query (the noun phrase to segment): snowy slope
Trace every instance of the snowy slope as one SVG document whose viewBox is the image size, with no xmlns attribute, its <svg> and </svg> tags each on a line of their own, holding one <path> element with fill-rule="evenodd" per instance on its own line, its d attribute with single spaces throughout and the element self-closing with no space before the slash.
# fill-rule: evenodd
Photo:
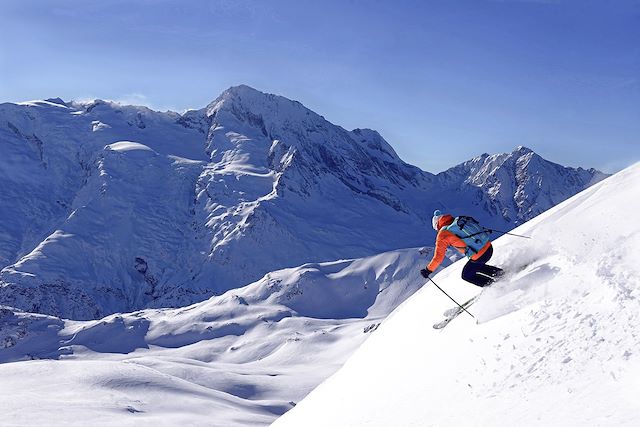
<svg viewBox="0 0 640 427">
<path fill-rule="evenodd" d="M 194 215 L 190 210 L 192 197 L 192 184 L 200 172 L 202 164 L 193 161 L 162 156 L 142 144 L 123 141 L 106 146 L 96 161 L 97 171 L 91 174 L 71 206 L 73 211 L 59 227 L 33 250 L 14 264 L 3 270 L 3 302 L 14 307 L 28 307 L 35 312 L 51 312 L 50 307 L 55 307 L 67 317 L 80 319 L 97 318 L 117 311 L 132 311 L 171 291 L 171 282 L 191 276 L 205 256 L 196 257 L 198 253 L 192 223 Z M 40 279 L 46 283 L 47 292 L 41 292 Z"/>
<path fill-rule="evenodd" d="M 347 132 L 297 102 L 242 86 L 228 89 L 206 108 L 180 114 L 102 101 L 78 103 L 55 100 L 0 105 L 0 185 L 7 190 L 0 193 L 0 302 L 25 310 L 78 319 L 94 319 L 113 313 L 152 307 L 176 307 L 190 304 L 255 281 L 268 272 L 305 263 L 367 256 L 387 250 L 422 245 L 434 237 L 429 220 L 435 207 L 470 213 L 487 224 L 503 229 L 530 218 L 603 177 L 596 171 L 560 167 L 522 148 L 508 154 L 480 157 L 436 176 L 403 162 L 376 131 L 361 129 Z"/>
<path fill-rule="evenodd" d="M 443 330 L 437 331 L 430 327 L 451 304 L 435 287 L 424 287 L 395 311 L 347 362 L 340 371 L 322 384 L 294 409 L 275 422 L 274 426 L 310 426 L 511 425 L 634 426 L 640 423 L 640 405 L 637 399 L 640 388 L 640 305 L 640 267 L 636 260 L 640 243 L 640 229 L 635 219 L 640 208 L 640 164 L 635 164 L 537 217 L 513 231 L 532 236 L 530 241 L 507 236 L 496 240 L 495 263 L 518 271 L 486 292 L 471 309 L 480 322 L 477 326 L 469 316 L 461 316 Z M 462 285 L 459 276 L 462 263 L 456 263 L 436 276 L 435 281 L 459 299 L 467 298 L 473 291 Z"/>
<path fill-rule="evenodd" d="M 268 424 L 290 408 L 320 382 L 333 373 L 392 310 L 423 285 L 415 266 L 424 263 L 426 255 L 420 255 L 415 248 L 381 254 L 368 258 L 302 266 L 270 273 L 258 282 L 185 308 L 142 311 L 128 314 L 114 315 L 95 321 L 72 321 L 8 309 L 0 310 L 0 374 L 3 379 L 0 402 L 4 422 L 19 425 L 36 425 L 46 419 L 52 425 L 84 425 L 87 418 L 99 425 L 128 424 L 174 425 L 181 422 L 193 425 L 237 426 Z"/>
</svg>

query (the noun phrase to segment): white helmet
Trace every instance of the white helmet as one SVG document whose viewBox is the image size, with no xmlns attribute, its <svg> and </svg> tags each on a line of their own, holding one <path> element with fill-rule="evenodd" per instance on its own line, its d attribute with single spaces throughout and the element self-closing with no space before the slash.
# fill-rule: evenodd
<svg viewBox="0 0 640 427">
<path fill-rule="evenodd" d="M 438 231 L 438 223 L 440 219 L 443 215 L 441 211 L 439 210 L 435 210 L 433 216 L 432 221 L 432 225 L 435 231 Z"/>
</svg>

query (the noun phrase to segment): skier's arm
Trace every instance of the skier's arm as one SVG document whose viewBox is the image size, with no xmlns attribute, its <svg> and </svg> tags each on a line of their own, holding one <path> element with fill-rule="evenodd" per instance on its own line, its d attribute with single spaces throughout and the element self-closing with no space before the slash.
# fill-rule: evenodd
<svg viewBox="0 0 640 427">
<path fill-rule="evenodd" d="M 440 231 L 437 236 L 435 248 L 433 258 L 427 266 L 427 270 L 431 271 L 435 271 L 444 259 L 448 245 L 448 243 L 445 238 L 446 231 Z"/>
</svg>

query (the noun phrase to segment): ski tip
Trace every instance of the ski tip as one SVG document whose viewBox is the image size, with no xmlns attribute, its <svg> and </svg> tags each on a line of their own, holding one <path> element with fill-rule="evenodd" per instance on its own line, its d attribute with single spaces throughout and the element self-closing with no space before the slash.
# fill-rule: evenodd
<svg viewBox="0 0 640 427">
<path fill-rule="evenodd" d="M 437 330 L 438 330 L 442 329 L 450 323 L 450 320 L 446 320 L 444 321 L 433 325 L 433 328 Z"/>
</svg>

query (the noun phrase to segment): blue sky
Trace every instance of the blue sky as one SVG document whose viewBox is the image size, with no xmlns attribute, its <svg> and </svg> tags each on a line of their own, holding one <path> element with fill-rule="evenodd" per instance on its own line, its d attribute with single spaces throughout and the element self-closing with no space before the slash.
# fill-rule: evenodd
<svg viewBox="0 0 640 427">
<path fill-rule="evenodd" d="M 102 0 L 3 0 L 0 18 L 0 102 L 57 97 L 68 99 L 103 98 L 177 111 L 204 106 L 229 86 L 245 83 L 265 92 L 277 93 L 295 99 L 344 128 L 367 127 L 376 129 L 394 146 L 403 160 L 435 173 L 478 154 L 508 151 L 524 144 L 549 159 L 566 165 L 596 167 L 611 173 L 640 159 L 640 2 L 635 0 L 603 1 L 507 0 L 475 1 L 243 0 Z"/>
</svg>

